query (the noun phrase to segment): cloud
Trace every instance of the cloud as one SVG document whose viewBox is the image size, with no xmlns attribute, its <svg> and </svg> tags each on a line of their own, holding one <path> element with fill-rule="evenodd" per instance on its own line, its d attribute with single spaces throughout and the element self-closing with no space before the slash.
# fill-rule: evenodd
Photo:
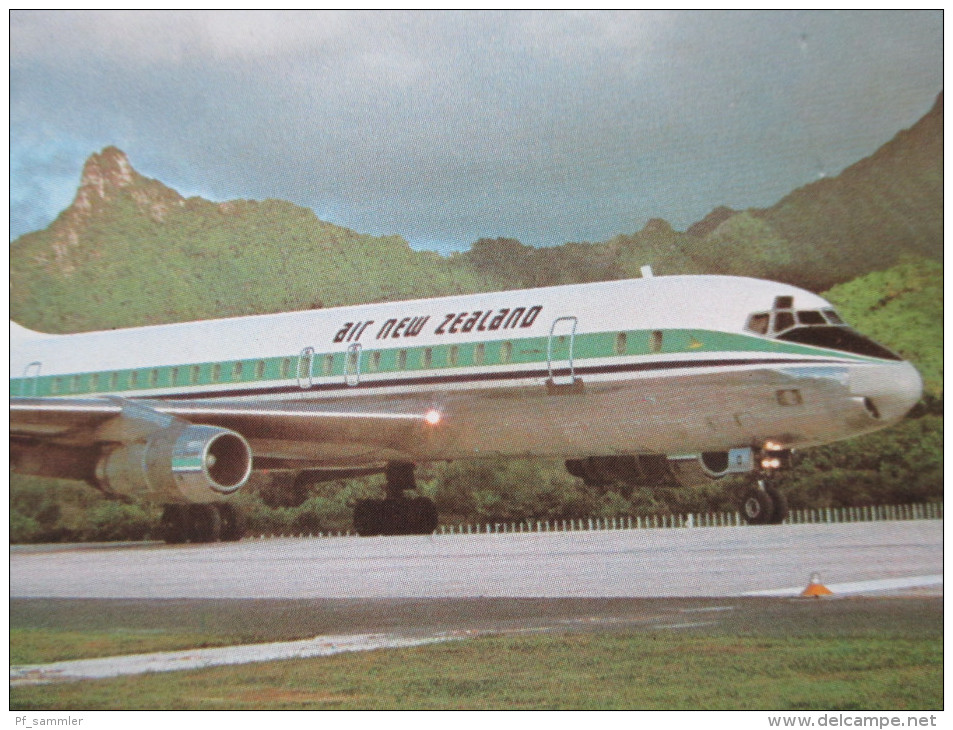
<svg viewBox="0 0 953 730">
<path fill-rule="evenodd" d="M 821 167 L 831 175 L 865 155 L 926 112 L 942 84 L 940 14 L 590 12 L 586 13 L 154 11 L 16 11 L 11 14 L 11 141 L 16 151 L 37 145 L 35 136 L 20 134 L 41 122 L 46 136 L 72 154 L 77 179 L 85 156 L 111 143 L 125 149 L 137 169 L 184 192 L 217 199 L 278 197 L 300 203 L 340 224 L 371 233 L 400 233 L 417 245 L 467 246 L 482 235 L 511 235 L 536 245 L 605 238 L 637 229 L 656 215 L 684 228 L 716 205 L 765 206 L 816 177 Z M 11 171 L 12 200 L 44 200 L 36 191 L 59 184 L 47 169 L 24 164 Z"/>
</svg>

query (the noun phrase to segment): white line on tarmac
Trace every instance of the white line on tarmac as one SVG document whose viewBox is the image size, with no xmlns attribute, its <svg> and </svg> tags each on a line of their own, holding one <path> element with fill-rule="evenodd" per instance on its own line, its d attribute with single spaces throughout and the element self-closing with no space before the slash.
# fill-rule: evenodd
<svg viewBox="0 0 953 730">
<path fill-rule="evenodd" d="M 835 595 L 841 595 L 938 586 L 943 586 L 943 574 L 874 580 L 828 584 L 824 584 Z M 746 592 L 738 595 L 752 597 L 758 596 L 769 597 L 779 597 L 798 596 L 803 592 L 807 585 L 802 586 Z"/>
<path fill-rule="evenodd" d="M 361 634 L 357 635 L 331 635 L 296 641 L 211 648 L 66 661 L 40 665 L 11 666 L 11 687 L 91 679 L 98 679 L 129 675 L 195 669 L 225 665 L 322 656 L 387 648 L 402 648 L 434 643 L 460 638 L 450 634 L 415 638 L 381 634 Z"/>
</svg>

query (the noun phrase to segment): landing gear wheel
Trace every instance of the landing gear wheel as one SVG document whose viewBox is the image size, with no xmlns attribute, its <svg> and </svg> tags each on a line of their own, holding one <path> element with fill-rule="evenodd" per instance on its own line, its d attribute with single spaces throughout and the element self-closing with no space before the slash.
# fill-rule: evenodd
<svg viewBox="0 0 953 730">
<path fill-rule="evenodd" d="M 240 540 L 245 534 L 247 526 L 247 520 L 245 516 L 234 504 L 228 503 L 223 503 L 216 505 L 220 519 L 220 540 L 228 542 L 232 542 Z"/>
<path fill-rule="evenodd" d="M 385 500 L 373 499 L 363 499 L 356 503 L 353 514 L 353 526 L 359 536 L 376 536 L 384 534 L 383 504 Z"/>
<path fill-rule="evenodd" d="M 788 515 L 788 505 L 786 497 L 775 487 L 768 484 L 765 488 L 766 493 L 771 499 L 773 503 L 773 507 L 768 524 L 781 524 Z"/>
<path fill-rule="evenodd" d="M 181 544 L 187 541 L 188 535 L 186 520 L 188 505 L 180 504 L 170 504 L 165 505 L 159 526 L 159 537 L 168 544 Z"/>
<path fill-rule="evenodd" d="M 773 516 L 775 507 L 774 502 L 771 496 L 763 486 L 759 484 L 759 486 L 752 488 L 746 495 L 742 504 L 744 517 L 748 524 L 768 524 Z"/>
<path fill-rule="evenodd" d="M 425 535 L 434 533 L 438 524 L 437 510 L 432 500 L 422 497 L 410 499 L 401 497 L 397 498 L 360 500 L 355 506 L 353 519 L 354 529 L 361 536 Z"/>
<path fill-rule="evenodd" d="M 221 535 L 222 520 L 219 512 L 215 504 L 194 504 L 188 505 L 189 511 L 189 540 L 194 543 L 206 543 L 218 541 Z"/>
</svg>

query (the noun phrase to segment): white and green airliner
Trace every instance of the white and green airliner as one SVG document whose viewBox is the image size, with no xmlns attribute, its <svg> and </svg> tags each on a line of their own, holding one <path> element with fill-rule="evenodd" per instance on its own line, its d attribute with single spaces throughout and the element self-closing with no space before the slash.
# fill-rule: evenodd
<svg viewBox="0 0 953 730">
<path fill-rule="evenodd" d="M 640 279 L 385 303 L 65 335 L 40 334 L 11 323 L 11 461 L 15 472 L 85 480 L 108 494 L 165 503 L 163 526 L 169 542 L 239 539 L 243 521 L 228 500 L 256 470 L 295 470 L 306 480 L 385 472 L 388 497 L 357 504 L 354 525 L 361 534 L 430 533 L 438 517 L 431 500 L 402 496 L 414 486 L 414 464 L 494 456 L 563 457 L 570 472 L 591 484 L 620 481 L 643 485 L 693 485 L 748 471 L 754 478 L 743 509 L 751 522 L 781 522 L 786 509 L 783 496 L 759 475 L 784 462 L 790 451 L 856 436 L 898 422 L 920 398 L 922 382 L 913 365 L 849 327 L 824 298 L 789 285 L 748 278 L 716 276 L 646 276 Z"/>
</svg>

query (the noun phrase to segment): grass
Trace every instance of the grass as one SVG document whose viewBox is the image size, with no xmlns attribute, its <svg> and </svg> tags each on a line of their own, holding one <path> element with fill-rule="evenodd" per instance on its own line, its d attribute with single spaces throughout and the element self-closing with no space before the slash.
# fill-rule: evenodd
<svg viewBox="0 0 953 730">
<path fill-rule="evenodd" d="M 727 600 L 697 599 L 165 600 L 15 599 L 10 604 L 11 664 L 31 664 L 65 659 L 304 638 L 322 634 L 415 631 L 431 634 L 453 628 L 496 628 L 501 634 L 412 648 L 40 686 L 10 688 L 11 710 L 190 709 L 598 709 L 929 710 L 942 708 L 943 598 L 807 600 L 731 599 L 730 610 L 716 610 Z M 678 630 L 653 627 L 684 622 L 704 616 L 706 627 Z M 584 631 L 552 630 L 567 625 L 586 626 Z"/>
<path fill-rule="evenodd" d="M 22 665 L 46 663 L 69 660 L 219 646 L 225 646 L 238 643 L 238 637 L 221 635 L 217 636 L 183 632 L 173 632 L 162 629 L 149 630 L 145 629 L 134 630 L 122 629 L 99 632 L 85 632 L 62 630 L 23 629 L 11 628 L 10 633 L 10 665 Z"/>
<path fill-rule="evenodd" d="M 934 638 L 701 636 L 665 631 L 643 632 L 497 636 L 421 647 L 104 680 L 10 689 L 10 709 L 54 710 L 157 709 L 604 709 L 923 710 L 942 708 L 942 643 Z"/>
</svg>

